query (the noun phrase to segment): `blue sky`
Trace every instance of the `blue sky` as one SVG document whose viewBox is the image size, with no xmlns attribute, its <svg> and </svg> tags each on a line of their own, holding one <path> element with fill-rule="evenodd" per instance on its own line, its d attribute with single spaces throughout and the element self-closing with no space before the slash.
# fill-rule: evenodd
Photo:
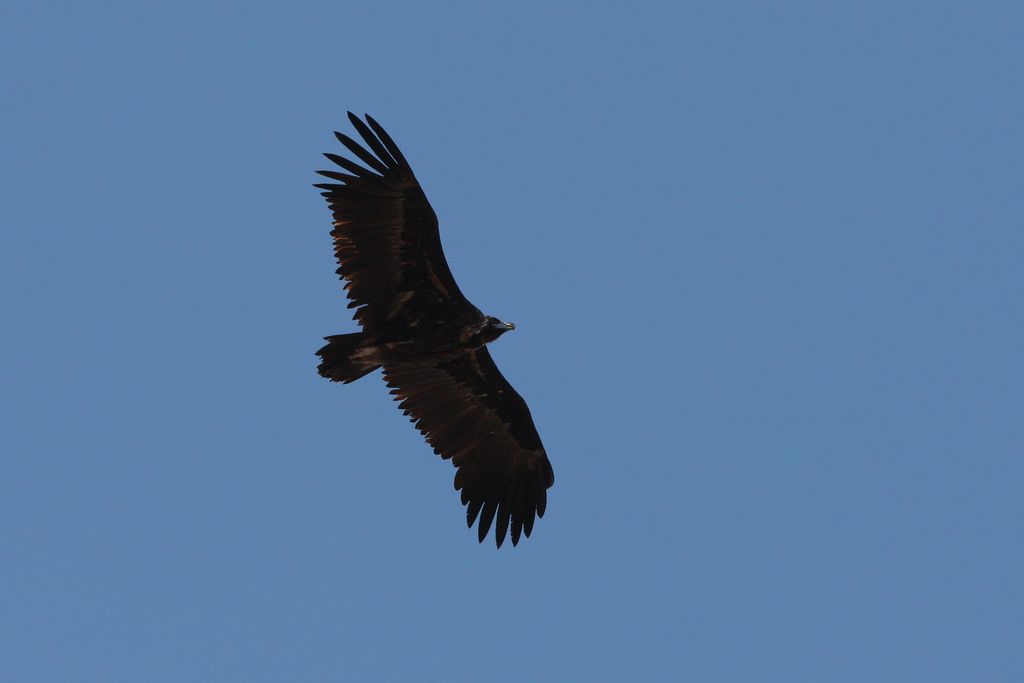
<svg viewBox="0 0 1024 683">
<path fill-rule="evenodd" d="M 0 679 L 7 681 L 704 681 L 1024 681 L 1024 463 L 1024 325 L 1021 306 L 1024 214 L 1020 10 L 1018 3 L 562 3 L 541 9 L 494 3 L 130 3 L 9 2 L 0 11 L 0 75 L 3 362 L 0 500 Z M 518 548 L 477 545 L 452 486 L 452 474 L 399 413 L 378 376 L 340 387 L 315 375 L 320 337 L 353 330 L 332 261 L 329 213 L 312 185 L 348 109 L 375 115 L 405 151 L 440 218 L 445 251 L 464 292 L 485 311 L 518 324 L 491 349 L 501 369 L 528 401 L 557 473 L 546 516 Z"/>
</svg>

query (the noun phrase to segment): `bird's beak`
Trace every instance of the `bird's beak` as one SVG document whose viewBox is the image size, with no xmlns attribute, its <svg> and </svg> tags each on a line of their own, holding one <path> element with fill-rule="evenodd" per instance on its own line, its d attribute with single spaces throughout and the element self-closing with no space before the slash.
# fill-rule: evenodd
<svg viewBox="0 0 1024 683">
<path fill-rule="evenodd" d="M 510 322 L 505 322 L 504 321 L 503 326 L 505 329 L 510 331 L 515 329 L 515 324 Z"/>
</svg>

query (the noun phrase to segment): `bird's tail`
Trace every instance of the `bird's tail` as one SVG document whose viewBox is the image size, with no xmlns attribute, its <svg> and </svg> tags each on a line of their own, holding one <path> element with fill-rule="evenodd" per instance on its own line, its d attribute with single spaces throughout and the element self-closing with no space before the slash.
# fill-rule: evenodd
<svg viewBox="0 0 1024 683">
<path fill-rule="evenodd" d="M 378 368 L 380 363 L 376 347 L 362 332 L 325 337 L 327 344 L 317 351 L 316 355 L 323 359 L 317 369 L 320 375 L 333 381 L 349 383 L 358 379 Z"/>
</svg>

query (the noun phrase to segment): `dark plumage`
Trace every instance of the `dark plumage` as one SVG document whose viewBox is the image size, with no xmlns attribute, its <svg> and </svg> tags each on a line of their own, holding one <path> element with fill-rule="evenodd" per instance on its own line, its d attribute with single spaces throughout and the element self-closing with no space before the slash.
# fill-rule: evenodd
<svg viewBox="0 0 1024 683">
<path fill-rule="evenodd" d="M 463 296 L 445 260 L 439 236 L 437 218 L 404 156 L 384 129 L 368 114 L 363 121 L 349 112 L 349 119 L 367 147 L 338 132 L 336 138 L 366 166 L 328 152 L 325 156 L 346 172 L 318 171 L 335 182 L 316 185 L 328 201 L 334 218 L 333 240 L 336 258 L 361 332 L 327 337 L 328 344 L 319 350 L 321 376 L 348 384 L 380 367 L 394 397 L 437 454 L 456 465 L 455 486 L 467 508 L 467 522 L 471 528 L 477 518 L 480 542 L 495 522 L 495 541 L 500 548 L 510 528 L 513 546 L 524 532 L 529 537 L 536 517 L 544 516 L 547 489 L 553 484 L 553 472 L 526 403 L 498 371 L 485 345 L 515 326 L 483 314 Z"/>
</svg>

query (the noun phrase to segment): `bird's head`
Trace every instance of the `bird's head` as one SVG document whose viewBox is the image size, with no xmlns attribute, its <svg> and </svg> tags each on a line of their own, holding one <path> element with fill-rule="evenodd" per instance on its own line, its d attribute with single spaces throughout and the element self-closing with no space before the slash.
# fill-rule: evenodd
<svg viewBox="0 0 1024 683">
<path fill-rule="evenodd" d="M 515 329 L 515 324 L 508 322 L 504 322 L 494 317 L 488 317 L 480 333 L 485 344 L 493 341 L 506 332 Z"/>
</svg>

